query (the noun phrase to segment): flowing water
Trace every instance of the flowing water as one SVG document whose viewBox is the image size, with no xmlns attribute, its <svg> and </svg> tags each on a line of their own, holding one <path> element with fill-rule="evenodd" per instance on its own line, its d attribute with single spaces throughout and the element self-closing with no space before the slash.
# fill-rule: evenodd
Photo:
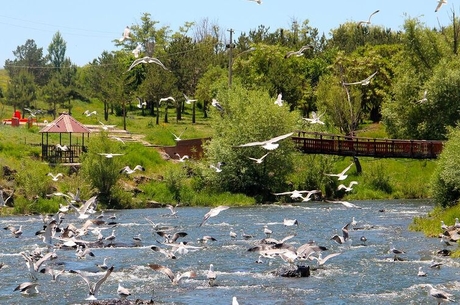
<svg viewBox="0 0 460 305">
<path fill-rule="evenodd" d="M 106 211 L 105 215 L 116 214 L 115 247 L 93 248 L 94 257 L 76 259 L 75 250 L 56 250 L 58 258 L 43 264 L 67 270 L 83 270 L 93 283 L 104 274 L 95 266 L 106 258 L 109 266 L 114 265 L 114 270 L 98 292 L 98 300 L 118 299 L 117 290 L 119 281 L 133 293 L 127 300 L 153 300 L 157 304 L 231 304 L 233 295 L 243 304 L 436 304 L 422 284 L 429 283 L 450 292 L 460 300 L 459 263 L 455 258 L 437 256 L 436 252 L 443 248 L 438 238 L 426 238 L 420 233 L 408 231 L 408 227 L 413 217 L 425 215 L 433 208 L 429 201 L 358 201 L 359 209 L 350 209 L 340 204 L 315 202 L 301 205 L 270 205 L 229 209 L 210 219 L 202 226 L 198 227 L 209 208 L 178 207 L 177 217 L 165 216 L 170 212 L 166 209 Z M 32 251 L 38 246 L 46 252 L 46 245 L 34 233 L 42 228 L 43 221 L 40 216 L 1 217 L 1 227 L 22 225 L 23 235 L 15 239 L 8 230 L 2 230 L 0 262 L 8 265 L 0 270 L 0 304 L 86 304 L 88 288 L 80 276 L 66 272 L 53 283 L 49 274 L 38 274 L 38 294 L 26 296 L 13 289 L 19 284 L 30 280 L 28 270 L 20 251 Z M 258 254 L 246 251 L 264 236 L 263 227 L 266 223 L 273 232 L 271 237 L 280 239 L 295 232 L 295 237 L 287 241 L 297 247 L 311 240 L 328 248 L 323 257 L 330 253 L 342 253 L 327 261 L 322 268 L 311 271 L 311 276 L 303 278 L 288 278 L 271 275 L 271 271 L 286 263 L 279 258 L 263 259 L 265 263 L 257 264 Z M 174 260 L 150 249 L 151 244 L 166 248 L 158 242 L 164 239 L 157 235 L 147 218 L 160 226 L 173 226 L 175 231 L 186 231 L 188 236 L 178 239 L 202 248 L 180 255 Z M 148 263 L 160 264 L 181 272 L 193 270 L 198 274 L 195 278 L 183 278 L 178 285 L 173 285 L 165 275 L 149 268 Z M 357 220 L 356 230 L 350 230 L 351 244 L 340 245 L 329 239 L 354 217 Z M 212 263 L 217 274 L 216 285 L 210 288 L 205 274 Z M 71 223 L 80 226 L 84 221 L 69 213 L 61 226 Z M 400 256 L 404 261 L 395 261 L 389 251 L 393 246 L 406 252 Z M 201 245 L 196 240 L 204 235 L 210 235 L 217 239 Z M 298 220 L 299 226 L 283 226 L 283 218 Z M 141 234 L 142 246 L 132 247 L 132 237 Z M 444 264 L 440 269 L 429 269 L 432 258 Z M 428 273 L 427 277 L 417 277 L 419 265 Z M 242 232 L 254 235 L 253 239 L 245 240 L 240 237 Z M 239 235 L 234 241 L 229 235 L 231 229 Z M 301 264 L 316 266 L 316 261 L 302 261 Z M 92 233 L 87 233 L 86 240 L 97 239 Z M 362 245 L 360 238 L 363 234 L 367 239 L 366 245 Z M 112 232 L 110 228 L 102 231 L 106 237 Z"/>
</svg>

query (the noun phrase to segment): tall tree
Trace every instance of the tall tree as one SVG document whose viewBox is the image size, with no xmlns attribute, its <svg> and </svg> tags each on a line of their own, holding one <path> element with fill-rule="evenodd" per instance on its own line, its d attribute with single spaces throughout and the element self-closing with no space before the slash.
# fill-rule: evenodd
<svg viewBox="0 0 460 305">
<path fill-rule="evenodd" d="M 27 107 L 31 107 L 31 103 L 35 100 L 37 95 L 36 92 L 37 91 L 33 75 L 23 68 L 19 73 L 19 74 L 11 78 L 11 79 L 6 92 L 6 103 L 13 106 L 14 110 L 19 109 L 23 110 Z"/>
<path fill-rule="evenodd" d="M 59 70 L 63 64 L 65 60 L 66 47 L 66 43 L 63 38 L 59 31 L 54 34 L 52 41 L 48 47 L 48 55 L 49 59 L 54 67 Z"/>
<path fill-rule="evenodd" d="M 28 39 L 24 45 L 18 47 L 13 53 L 16 58 L 13 60 L 6 59 L 5 64 L 5 68 L 11 78 L 17 76 L 21 73 L 21 70 L 25 69 L 35 77 L 33 78 L 37 85 L 42 86 L 48 81 L 49 77 L 49 69 L 46 68 L 46 59 L 43 54 L 43 48 L 38 48 L 34 40 Z"/>
</svg>

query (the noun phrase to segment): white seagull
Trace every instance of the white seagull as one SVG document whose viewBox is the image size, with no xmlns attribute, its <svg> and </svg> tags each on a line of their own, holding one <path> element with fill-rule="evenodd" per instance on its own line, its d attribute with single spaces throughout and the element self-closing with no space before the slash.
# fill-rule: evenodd
<svg viewBox="0 0 460 305">
<path fill-rule="evenodd" d="M 312 124 L 319 124 L 323 125 L 325 124 L 324 122 L 320 120 L 321 116 L 325 115 L 324 114 L 324 113 L 320 115 L 317 115 L 316 112 L 312 111 L 311 114 L 311 118 L 303 118 L 303 119 Z"/>
<path fill-rule="evenodd" d="M 298 219 L 285 219 L 287 218 L 283 219 L 283 225 L 286 226 L 294 226 L 294 225 L 298 226 L 299 224 L 297 220 Z"/>
<path fill-rule="evenodd" d="M 92 111 L 90 112 L 89 110 L 85 110 L 83 114 L 87 117 L 89 117 L 93 115 L 97 115 L 97 111 Z"/>
<path fill-rule="evenodd" d="M 362 25 L 363 24 L 371 24 L 371 20 L 372 16 L 379 12 L 379 10 L 374 11 L 369 17 L 368 20 L 359 21 L 358 23 L 358 27 Z"/>
<path fill-rule="evenodd" d="M 167 96 L 169 97 L 161 98 L 160 97 L 159 104 L 161 104 L 163 102 L 168 102 L 166 101 L 170 100 L 174 102 L 175 102 L 175 99 L 171 96 Z"/>
<path fill-rule="evenodd" d="M 331 240 L 333 240 L 337 242 L 339 244 L 345 244 L 349 239 L 349 230 L 348 232 L 349 226 L 351 224 L 347 223 L 343 228 L 342 226 L 342 236 L 338 235 L 339 234 L 334 234 L 331 238 Z"/>
<path fill-rule="evenodd" d="M 306 46 L 302 46 L 298 51 L 290 51 L 286 54 L 284 58 L 288 58 L 292 56 L 294 56 L 299 57 L 303 55 L 303 52 L 307 50 L 312 48 L 312 46 L 310 45 L 304 45 Z"/>
<path fill-rule="evenodd" d="M 55 144 L 57 145 L 55 146 L 58 151 L 68 151 L 69 149 L 67 145 L 63 145 L 62 147 L 62 145 L 58 143 L 59 144 Z"/>
<path fill-rule="evenodd" d="M 104 156 L 107 158 L 113 158 L 115 156 L 120 156 L 125 154 L 117 153 L 98 153 L 99 155 Z"/>
<path fill-rule="evenodd" d="M 100 121 L 99 122 L 101 125 L 103 130 L 107 131 L 108 130 L 115 127 L 117 125 L 106 125 Z"/>
<path fill-rule="evenodd" d="M 217 100 L 213 98 L 212 100 L 212 104 L 211 105 L 221 112 L 225 111 L 224 110 L 220 103 Z"/>
<path fill-rule="evenodd" d="M 250 1 L 255 2 L 260 5 L 261 3 L 262 5 L 262 0 L 247 0 Z"/>
<path fill-rule="evenodd" d="M 133 61 L 133 62 L 128 69 L 127 72 L 134 68 L 136 66 L 143 63 L 150 64 L 150 63 L 154 63 L 160 66 L 165 70 L 169 71 L 159 59 L 152 57 L 146 56 L 141 58 L 140 58 Z"/>
<path fill-rule="evenodd" d="M 422 277 L 428 276 L 427 275 L 427 273 L 423 271 L 423 267 L 421 265 L 418 270 L 417 276 Z"/>
<path fill-rule="evenodd" d="M 193 104 L 191 103 L 198 101 L 195 99 L 190 99 L 187 95 L 183 94 L 183 95 L 185 99 L 185 103 L 188 104 Z"/>
<path fill-rule="evenodd" d="M 284 101 L 282 99 L 282 93 L 279 93 L 276 100 L 275 100 L 274 104 L 276 104 L 281 107 L 282 105 L 283 107 L 283 103 Z"/>
<path fill-rule="evenodd" d="M 268 150 L 273 150 L 277 148 L 278 148 L 279 144 L 277 142 L 284 139 L 289 137 L 293 135 L 293 132 L 286 134 L 264 141 L 260 142 L 252 142 L 240 145 L 234 146 L 237 147 L 245 147 L 256 146 L 260 146 Z"/>
<path fill-rule="evenodd" d="M 323 266 L 327 261 L 328 260 L 333 257 L 340 255 L 342 253 L 332 253 L 323 258 L 321 252 L 319 252 L 318 255 L 318 257 L 316 257 L 311 254 L 309 257 L 312 260 L 316 260 L 318 265 L 319 266 Z"/>
<path fill-rule="evenodd" d="M 422 99 L 418 100 L 417 103 L 424 103 L 428 101 L 427 96 L 427 90 L 425 90 Z"/>
<path fill-rule="evenodd" d="M 121 285 L 121 281 L 119 281 L 118 286 L 117 293 L 120 297 L 123 300 L 127 298 L 127 297 L 131 295 L 130 291 L 126 288 Z"/>
<path fill-rule="evenodd" d="M 3 197 L 3 190 L 0 189 L 0 208 L 6 206 L 7 202 L 11 199 L 14 193 L 14 190 L 5 200 Z"/>
<path fill-rule="evenodd" d="M 13 290 L 15 291 L 19 291 L 23 294 L 32 294 L 39 293 L 37 287 L 39 284 L 40 283 L 25 282 L 20 284 Z"/>
<path fill-rule="evenodd" d="M 213 287 L 214 285 L 214 283 L 217 277 L 216 273 L 215 273 L 213 264 L 210 264 L 209 269 L 207 273 L 207 278 L 209 286 Z"/>
<path fill-rule="evenodd" d="M 141 51 L 141 47 L 142 48 L 140 44 L 138 44 L 135 49 L 132 50 L 132 54 L 133 53 L 135 58 L 138 58 Z"/>
<path fill-rule="evenodd" d="M 339 181 L 344 180 L 349 176 L 345 174 L 347 173 L 346 172 L 352 167 L 354 163 L 351 163 L 350 165 L 346 167 L 343 171 L 337 174 L 325 174 L 325 175 L 334 177 L 338 177 L 338 179 Z"/>
<path fill-rule="evenodd" d="M 205 214 L 201 223 L 199 226 L 200 228 L 209 218 L 217 216 L 220 212 L 225 210 L 229 209 L 229 206 L 217 206 L 219 207 L 212 208 L 209 212 Z"/>
<path fill-rule="evenodd" d="M 438 304 L 438 305 L 442 303 L 440 302 L 455 302 L 453 298 L 452 299 L 452 294 L 446 292 L 435 288 L 430 284 L 424 284 L 424 286 L 429 288 L 429 294 L 437 300 Z"/>
<path fill-rule="evenodd" d="M 136 106 L 137 106 L 137 108 L 141 109 L 145 107 L 147 104 L 145 101 L 143 103 L 139 97 L 137 97 L 138 103 Z"/>
<path fill-rule="evenodd" d="M 181 137 L 183 133 L 187 130 L 187 126 L 179 135 L 177 135 L 174 133 L 170 131 L 169 132 L 174 136 L 174 140 L 176 141 L 180 141 L 182 140 Z"/>
<path fill-rule="evenodd" d="M 232 305 L 239 305 L 239 302 L 237 301 L 237 297 L 233 296 L 232 301 Z M 255 0 L 251 0 L 249 1 L 253 1 Z M 259 1 L 261 0 L 257 0 Z"/>
<path fill-rule="evenodd" d="M 220 173 L 218 172 L 222 172 L 221 166 L 224 164 L 221 162 L 217 162 L 217 164 L 215 165 L 211 164 L 210 167 L 211 168 L 215 170 L 215 172 Z"/>
<path fill-rule="evenodd" d="M 359 183 L 356 181 L 351 181 L 348 186 L 343 185 L 345 184 L 340 184 L 337 189 L 338 190 L 342 190 L 343 188 L 345 192 L 349 192 L 353 189 L 353 185 L 355 185 Z"/>
<path fill-rule="evenodd" d="M 136 165 L 132 170 L 129 166 L 126 166 L 120 170 L 120 174 L 121 174 L 125 173 L 129 175 L 129 174 L 133 174 L 136 170 L 141 171 L 145 171 L 145 169 L 144 167 L 140 165 Z"/>
<path fill-rule="evenodd" d="M 85 281 L 88 286 L 89 291 L 88 293 L 89 297 L 85 300 L 96 300 L 97 298 L 97 294 L 101 286 L 112 272 L 114 268 L 112 265 L 106 272 L 103 277 L 99 279 L 96 283 L 92 284 L 86 276 L 82 274 L 80 270 L 71 270 L 68 272 L 77 274 Z"/>
<path fill-rule="evenodd" d="M 124 30 L 121 38 L 119 38 L 119 42 L 123 42 L 126 39 L 131 39 L 130 35 L 131 31 L 129 27 L 130 26 L 126 26 L 126 28 Z"/>
<path fill-rule="evenodd" d="M 270 153 L 268 151 L 266 154 L 259 158 L 248 157 L 248 159 L 255 161 L 257 164 L 261 164 L 266 156 Z"/>
<path fill-rule="evenodd" d="M 174 154 L 179 158 L 179 162 L 185 162 L 185 160 L 189 159 L 189 156 L 187 155 L 180 156 L 180 154 L 176 153 Z"/>
<path fill-rule="evenodd" d="M 441 8 L 443 4 L 447 4 L 447 0 L 438 0 L 438 3 L 436 8 L 435 11 L 436 12 Z"/>
<path fill-rule="evenodd" d="M 360 81 L 348 83 L 349 82 L 343 82 L 343 85 L 347 86 L 350 85 L 356 85 L 360 84 L 364 86 L 370 84 L 371 79 L 379 72 L 377 71 L 375 72 L 365 79 Z"/>
<path fill-rule="evenodd" d="M 290 195 L 290 197 L 294 199 L 297 198 L 302 198 L 302 194 L 307 194 L 307 197 L 310 197 L 312 194 L 317 193 L 320 191 L 318 190 L 303 190 L 301 191 L 296 190 L 292 191 L 288 191 L 279 193 L 275 193 L 273 194 L 277 196 L 284 195 Z"/>
<path fill-rule="evenodd" d="M 59 179 L 59 177 L 63 177 L 63 174 L 61 173 L 57 173 L 55 176 L 54 174 L 50 172 L 51 173 L 49 173 L 46 175 L 52 177 L 53 182 L 54 181 L 58 181 Z"/>
<path fill-rule="evenodd" d="M 196 272 L 194 271 L 188 271 L 183 273 L 177 272 L 175 275 L 172 271 L 172 270 L 164 266 L 156 264 L 148 264 L 148 266 L 152 269 L 156 271 L 158 271 L 168 276 L 171 281 L 173 285 L 177 285 L 182 278 L 185 277 L 191 278 L 196 276 Z"/>
<path fill-rule="evenodd" d="M 354 204 L 347 201 L 336 200 L 334 201 L 326 200 L 326 202 L 330 203 L 341 204 L 348 208 L 353 208 L 360 209 L 362 208 Z"/>
</svg>

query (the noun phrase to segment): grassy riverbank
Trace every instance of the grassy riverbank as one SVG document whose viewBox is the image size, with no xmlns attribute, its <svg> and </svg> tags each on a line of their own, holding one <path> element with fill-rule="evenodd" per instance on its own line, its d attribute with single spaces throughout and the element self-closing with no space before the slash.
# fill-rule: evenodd
<svg viewBox="0 0 460 305">
<path fill-rule="evenodd" d="M 7 169 L 15 171 L 13 175 L 3 172 L 1 186 L 6 190 L 15 189 L 15 208 L 8 210 L 3 209 L 3 213 L 27 213 L 55 211 L 62 200 L 46 195 L 56 191 L 65 192 L 74 192 L 79 186 L 84 199 L 95 191 L 77 174 L 71 174 L 71 169 L 57 166 L 53 168 L 40 160 L 41 148 L 35 144 L 41 144 L 40 126 L 29 128 L 24 126 L 14 127 L 2 125 L 0 133 L 0 159 Z M 121 178 L 119 189 L 129 191 L 123 195 L 122 208 L 139 208 L 157 205 L 159 203 L 180 203 L 190 205 L 249 205 L 258 203 L 254 198 L 239 194 L 221 193 L 213 193 L 205 188 L 201 188 L 198 181 L 186 173 L 201 171 L 203 167 L 200 161 L 190 160 L 185 163 L 163 159 L 157 149 L 137 143 L 130 143 L 120 148 L 124 154 L 124 162 L 130 165 L 141 164 L 146 168 L 145 172 Z M 430 198 L 429 184 L 436 161 L 429 160 L 384 159 L 360 158 L 363 173 L 357 173 L 354 166 L 349 172 L 349 178 L 345 181 L 358 180 L 352 192 L 343 195 L 345 200 L 416 198 Z M 182 138 L 200 138 L 209 136 L 211 132 L 209 123 L 212 118 L 204 119 L 202 113 L 198 112 L 196 124 L 191 124 L 190 110 L 186 110 L 181 121 L 176 123 L 172 109 L 169 115 L 169 123 L 156 124 L 155 118 L 143 116 L 141 111 L 133 107 L 126 120 L 127 131 L 154 145 L 174 145 L 172 133 L 179 134 L 187 128 Z M 313 166 L 321 166 L 321 159 L 326 159 L 334 164 L 334 169 L 339 172 L 352 162 L 350 157 L 307 155 L 298 153 L 294 156 L 296 167 L 287 182 L 294 189 L 301 189 L 305 182 L 306 172 Z M 103 121 L 101 115 L 88 117 L 82 114 L 86 110 L 96 110 L 99 115 L 103 110 L 96 104 L 73 102 L 72 115 L 83 124 L 98 125 L 99 121 L 122 128 L 123 118 L 110 115 L 108 121 Z M 369 137 L 385 137 L 384 129 L 379 124 L 365 125 L 358 135 Z M 45 177 L 48 172 L 64 172 L 64 178 L 56 183 Z M 1 111 L 2 118 L 9 118 L 14 110 L 5 106 Z M 53 117 L 40 117 L 38 121 L 46 120 L 51 121 Z M 91 135 L 90 140 L 99 136 Z M 283 201 L 290 198 L 278 198 Z M 323 173 L 319 167 L 318 172 Z"/>
</svg>

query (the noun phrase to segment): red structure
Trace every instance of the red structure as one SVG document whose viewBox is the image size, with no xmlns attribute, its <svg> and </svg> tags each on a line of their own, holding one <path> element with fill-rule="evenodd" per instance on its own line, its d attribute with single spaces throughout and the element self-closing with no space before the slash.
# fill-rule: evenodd
<svg viewBox="0 0 460 305">
<path fill-rule="evenodd" d="M 3 122 L 4 125 L 11 125 L 17 127 L 21 124 L 31 124 L 37 121 L 36 120 L 35 118 L 21 118 L 21 112 L 18 110 L 17 109 L 14 113 L 12 118 L 10 119 L 4 119 Z"/>
</svg>

